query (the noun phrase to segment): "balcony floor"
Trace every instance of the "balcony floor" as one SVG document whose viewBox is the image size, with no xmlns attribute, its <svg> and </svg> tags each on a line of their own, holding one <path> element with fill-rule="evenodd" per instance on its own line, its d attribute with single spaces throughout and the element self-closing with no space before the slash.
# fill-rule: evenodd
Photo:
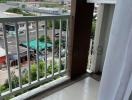
<svg viewBox="0 0 132 100">
<path fill-rule="evenodd" d="M 35 99 L 40 100 L 97 100 L 97 96 L 99 85 L 99 81 L 97 81 L 94 79 L 90 77 L 87 77 L 83 79 L 77 82 L 76 82 L 73 84 L 61 90 L 59 90 L 59 91 L 52 94 L 44 98 L 41 98 L 39 97 L 33 99 L 37 100 Z"/>
</svg>

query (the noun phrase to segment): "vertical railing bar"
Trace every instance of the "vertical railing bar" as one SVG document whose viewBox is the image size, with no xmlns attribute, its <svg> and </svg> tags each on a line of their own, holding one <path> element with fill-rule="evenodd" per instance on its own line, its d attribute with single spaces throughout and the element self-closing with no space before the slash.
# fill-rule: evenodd
<svg viewBox="0 0 132 100">
<path fill-rule="evenodd" d="M 12 85 L 11 78 L 10 67 L 10 63 L 9 59 L 8 55 L 9 57 L 8 52 L 8 48 L 7 37 L 6 32 L 5 23 L 1 23 L 3 24 L 4 38 L 4 42 L 6 53 L 6 63 L 8 74 L 8 79 L 9 87 L 9 91 L 12 92 Z"/>
<path fill-rule="evenodd" d="M 39 81 L 39 41 L 38 40 L 39 36 L 39 32 L 38 19 L 36 22 L 37 33 L 36 36 L 37 43 L 36 47 L 37 45 L 36 52 L 37 56 L 36 54 L 37 60 L 37 81 Z"/>
<path fill-rule="evenodd" d="M 19 35 L 18 30 L 18 26 L 16 22 L 15 23 L 16 35 L 16 40 L 17 50 L 17 54 L 18 62 L 17 60 L 18 64 L 19 74 L 19 87 L 22 88 L 22 81 L 21 72 L 20 59 L 20 55 L 19 44 L 19 40 L 18 33 Z"/>
<path fill-rule="evenodd" d="M 59 39 L 59 68 L 58 69 L 60 75 L 61 67 L 61 44 L 62 32 L 62 20 L 60 18 L 60 26 Z"/>
<path fill-rule="evenodd" d="M 66 22 L 66 35 L 65 39 L 66 37 L 65 46 L 65 69 L 67 72 L 67 59 L 68 47 L 68 39 L 69 27 L 69 19 L 67 19 Z"/>
<path fill-rule="evenodd" d="M 28 80 L 30 85 L 31 83 L 31 75 L 30 66 L 31 68 L 30 61 L 30 54 L 29 41 L 29 25 L 27 20 L 26 22 L 26 35 L 27 47 L 27 54 L 28 66 Z"/>
<path fill-rule="evenodd" d="M 45 78 L 47 78 L 47 20 L 45 20 Z"/>
<path fill-rule="evenodd" d="M 54 47 L 55 35 L 55 20 L 52 20 L 52 77 L 54 77 Z"/>
</svg>

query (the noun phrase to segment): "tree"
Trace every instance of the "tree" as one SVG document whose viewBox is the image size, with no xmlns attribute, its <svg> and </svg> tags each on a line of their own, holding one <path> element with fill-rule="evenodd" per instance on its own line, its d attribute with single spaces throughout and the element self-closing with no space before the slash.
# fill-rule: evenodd
<svg viewBox="0 0 132 100">
<path fill-rule="evenodd" d="M 0 0 L 0 3 L 5 3 L 7 1 L 5 0 Z"/>
<path fill-rule="evenodd" d="M 52 74 L 52 62 L 50 62 L 50 65 L 48 67 L 48 75 Z M 54 72 L 55 74 L 58 70 L 58 66 L 59 67 L 56 63 L 55 61 L 54 63 Z"/>
<path fill-rule="evenodd" d="M 19 86 L 19 78 L 16 76 L 14 71 L 12 71 L 11 74 L 12 86 L 12 88 L 15 88 Z"/>
<path fill-rule="evenodd" d="M 42 60 L 40 60 L 39 63 L 39 68 L 40 78 L 42 78 L 45 74 L 45 62 Z"/>
<path fill-rule="evenodd" d="M 24 16 L 36 16 L 33 14 L 25 12 L 22 10 L 18 8 L 10 8 L 5 11 L 11 13 L 22 14 Z"/>
<path fill-rule="evenodd" d="M 35 63 L 31 65 L 31 71 L 30 69 L 31 73 L 31 81 L 35 81 L 37 78 L 37 67 Z M 11 75 L 12 83 L 12 87 L 15 88 L 19 86 L 19 77 L 14 74 L 16 73 L 12 72 Z M 45 62 L 42 60 L 40 60 L 39 63 L 39 68 L 40 78 L 44 77 L 45 73 L 44 69 L 45 71 Z M 2 85 L 0 85 L 0 92 L 3 92 L 9 90 L 9 86 L 8 81 L 7 79 L 6 82 Z M 22 82 L 23 84 L 27 84 L 28 82 L 28 73 L 26 73 L 22 78 Z M 49 64 L 47 71 L 47 75 L 53 74 L 52 73 L 52 62 L 50 62 L 50 66 Z M 57 63 L 55 61 L 54 66 L 54 73 L 58 72 L 59 67 Z M 12 95 L 8 97 L 9 96 L 5 97 L 6 100 L 10 100 L 9 99 L 14 97 L 15 96 L 19 94 L 18 92 L 16 95 Z M 65 67 L 61 65 L 61 70 L 65 69 L 63 68 Z M 55 78 L 52 79 L 55 80 L 61 76 L 59 76 Z M 47 83 L 53 80 L 50 80 L 48 82 L 44 82 Z M 35 88 L 34 86 L 32 89 Z M 23 92 L 25 92 L 24 90 Z"/>
<path fill-rule="evenodd" d="M 59 39 L 55 40 L 55 48 L 58 48 L 59 50 Z"/>
<path fill-rule="evenodd" d="M 39 39 L 40 42 L 45 42 L 45 35 L 42 35 Z M 51 43 L 51 40 L 49 36 L 47 36 L 47 42 L 50 43 Z"/>
<path fill-rule="evenodd" d="M 62 31 L 66 31 L 66 23 L 67 25 L 66 21 L 67 20 L 62 20 Z M 61 21 L 57 20 L 55 22 L 55 29 L 59 29 L 60 27 L 60 22 Z M 50 19 L 47 23 L 47 25 L 49 29 L 52 28 L 52 21 Z"/>
<path fill-rule="evenodd" d="M 10 8 L 5 11 L 7 12 L 20 14 L 23 14 L 23 11 L 21 9 L 17 8 Z"/>
<path fill-rule="evenodd" d="M 31 80 L 34 81 L 37 79 L 37 71 L 36 64 L 35 63 L 31 65 Z"/>
<path fill-rule="evenodd" d="M 4 85 L 0 85 L 0 92 L 2 92 L 7 89 L 6 88 Z"/>
</svg>

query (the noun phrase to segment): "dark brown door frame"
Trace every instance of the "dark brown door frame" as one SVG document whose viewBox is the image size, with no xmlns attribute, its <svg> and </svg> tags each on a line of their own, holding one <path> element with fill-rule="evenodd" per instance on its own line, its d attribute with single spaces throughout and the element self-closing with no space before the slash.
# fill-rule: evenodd
<svg viewBox="0 0 132 100">
<path fill-rule="evenodd" d="M 87 0 L 72 0 L 71 3 L 71 8 L 70 29 L 69 39 L 68 48 L 69 49 L 68 56 L 68 68 L 69 76 L 73 79 L 82 75 L 86 73 L 88 57 L 88 54 L 90 42 L 90 37 L 92 26 L 93 13 L 94 9 L 94 4 L 92 3 L 87 3 Z"/>
</svg>

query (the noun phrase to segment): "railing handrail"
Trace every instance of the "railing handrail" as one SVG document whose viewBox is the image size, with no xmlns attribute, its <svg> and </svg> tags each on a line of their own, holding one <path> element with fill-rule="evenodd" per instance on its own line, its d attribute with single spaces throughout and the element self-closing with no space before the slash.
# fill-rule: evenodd
<svg viewBox="0 0 132 100">
<path fill-rule="evenodd" d="M 15 17 L 8 17 L 0 18 L 0 23 L 7 22 L 5 21 L 12 22 L 16 22 L 29 21 L 36 21 L 47 20 L 51 20 L 60 19 L 61 17 L 61 19 L 65 18 L 63 19 L 68 18 L 71 16 L 69 14 L 65 14 L 63 15 L 55 15 L 41 16 L 29 16 Z"/>
<path fill-rule="evenodd" d="M 61 52 L 62 44 L 61 46 L 62 24 L 63 26 L 62 21 L 65 20 L 66 22 L 66 24 L 65 29 L 66 33 L 65 40 L 66 38 L 65 45 L 65 49 L 67 49 L 67 44 L 68 36 L 67 38 L 69 31 L 69 21 L 70 15 L 51 15 L 49 16 L 28 16 L 16 17 L 12 17 L 0 18 L 0 23 L 2 24 L 3 28 L 3 34 L 4 42 L 6 53 L 6 63 L 8 75 L 9 91 L 7 91 L 0 93 L 0 99 L 1 97 L 3 98 L 12 94 L 16 94 L 20 92 L 20 91 L 27 90 L 36 86 L 37 85 L 41 85 L 46 82 L 53 79 L 53 78 L 57 78 L 59 76 L 63 76 L 67 71 L 67 52 L 65 52 L 65 55 L 64 68 L 62 68 Z M 38 41 L 39 37 L 39 23 L 40 21 L 44 21 L 43 23 L 44 25 L 42 34 L 46 36 L 45 41 L 46 45 L 45 52 L 47 52 L 47 33 L 48 28 L 47 23 L 49 20 L 53 23 L 50 24 L 52 25 L 51 27 L 52 33 L 51 31 L 52 37 L 51 36 L 52 44 L 52 52 L 51 50 L 52 58 L 52 73 L 48 73 L 47 70 L 48 66 L 47 65 L 47 53 L 44 54 L 45 57 L 42 59 L 45 59 L 45 64 L 46 66 L 43 72 L 46 73 L 43 77 L 40 77 L 39 64 L 39 42 L 38 44 L 39 40 Z M 8 36 L 6 29 L 6 23 L 8 23 L 9 22 L 10 22 L 16 25 L 15 26 L 16 37 L 15 40 L 17 43 L 16 42 L 17 56 L 18 68 L 19 76 L 18 74 L 19 80 L 18 87 L 13 88 L 12 85 L 11 73 L 10 68 L 9 58 L 8 45 L 9 47 L 8 41 L 7 34 Z M 27 44 L 27 59 L 28 68 L 27 66 L 28 72 L 28 82 L 25 84 L 22 83 L 22 76 L 20 62 L 21 64 L 20 60 L 19 39 L 20 41 L 18 34 L 18 22 L 25 22 L 26 28 L 25 26 L 25 31 L 26 37 L 25 37 Z M 37 27 L 33 30 L 36 30 L 36 35 L 35 33 L 37 44 L 36 55 L 37 59 L 37 63 L 35 63 L 37 68 L 36 70 L 37 76 L 36 74 L 37 79 L 34 81 L 35 80 L 31 80 L 31 67 L 30 51 L 29 42 L 30 38 L 29 38 L 31 34 L 29 34 L 29 25 L 30 21 L 34 21 L 36 25 L 35 26 Z M 59 21 L 60 25 L 59 30 L 60 30 L 59 37 L 59 55 L 58 60 L 59 58 L 58 67 L 57 73 L 54 68 L 55 68 L 55 52 L 54 54 L 55 46 L 55 31 L 56 33 L 55 26 L 55 21 Z"/>
</svg>

